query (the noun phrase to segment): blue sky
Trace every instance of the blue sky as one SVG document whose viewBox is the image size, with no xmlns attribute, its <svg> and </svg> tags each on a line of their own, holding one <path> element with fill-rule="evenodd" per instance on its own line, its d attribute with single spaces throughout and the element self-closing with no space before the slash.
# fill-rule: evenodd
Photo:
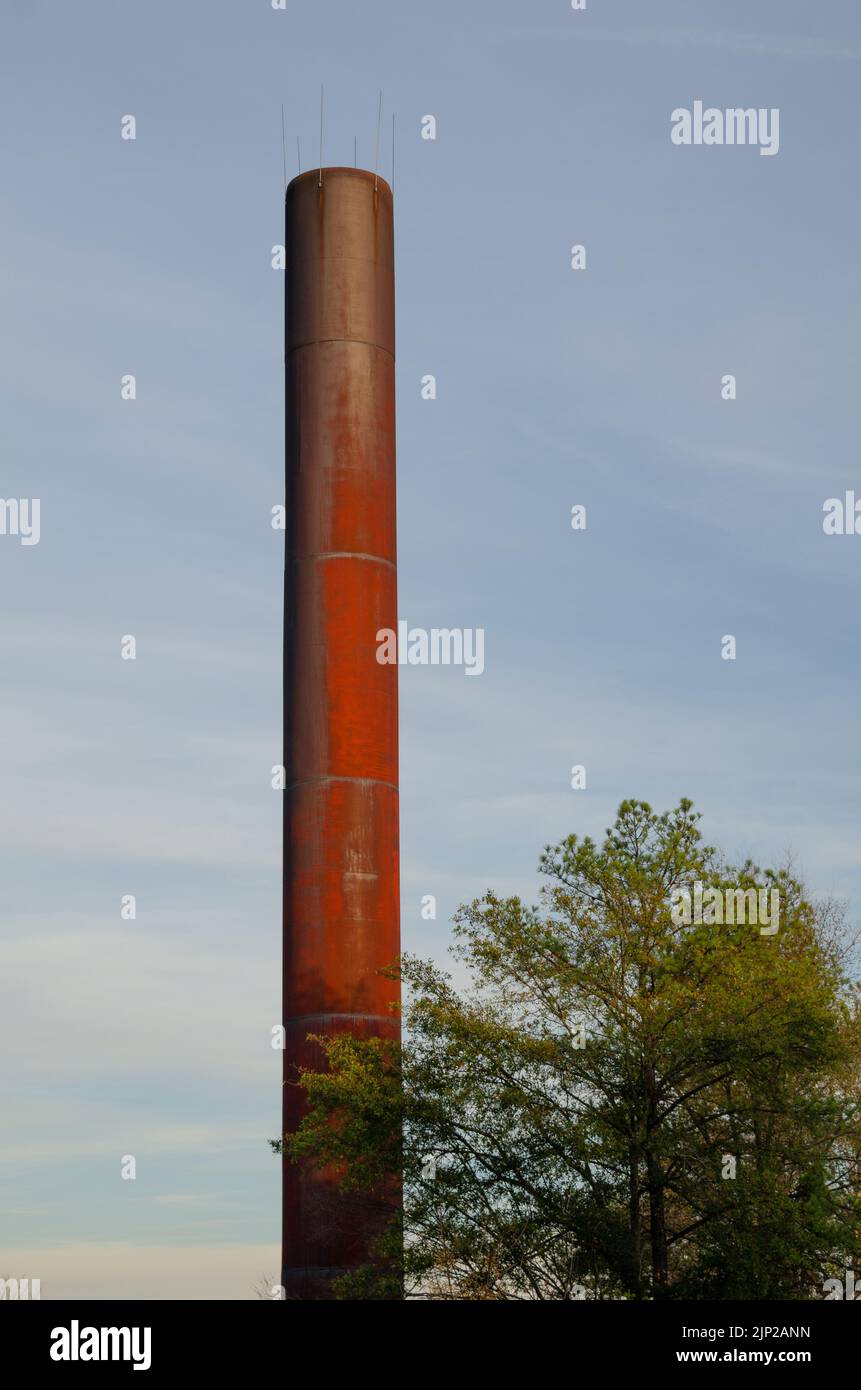
<svg viewBox="0 0 861 1390">
<path fill-rule="evenodd" d="M 591 0 L 580 14 L 566 0 L 411 3 L 290 0 L 282 13 L 265 0 L 91 0 L 84 6 L 9 0 L 0 23 L 0 120 L 4 129 L 1 369 L 2 496 L 41 498 L 40 544 L 0 536 L 2 674 L 1 1001 L 7 1057 L 0 1100 L 0 1275 L 42 1278 L 44 1296 L 247 1298 L 258 1274 L 277 1269 L 278 1167 L 265 1141 L 278 1130 L 280 1057 L 268 1044 L 280 1011 L 280 805 L 268 776 L 280 756 L 281 537 L 268 522 L 282 495 L 282 288 L 269 251 L 282 237 L 281 102 L 286 113 L 288 172 L 317 163 L 319 83 L 326 84 L 325 163 L 373 164 L 378 89 L 385 91 L 381 170 L 389 176 L 391 113 L 396 112 L 400 616 L 416 626 L 484 627 L 487 670 L 474 680 L 455 668 L 401 667 L 402 923 L 406 948 L 443 958 L 455 905 L 488 889 L 534 895 L 539 849 L 571 831 L 601 835 L 625 795 L 664 807 L 689 794 L 704 812 L 707 839 L 767 863 L 793 850 L 813 892 L 841 896 L 857 918 L 861 886 L 856 838 L 859 538 L 823 535 L 822 502 L 861 484 L 857 458 L 859 211 L 857 163 L 861 15 L 853 2 Z M 672 145 L 670 112 L 694 103 L 780 109 L 780 152 Z M 571 244 L 587 246 L 587 271 L 570 270 Z M 137 921 L 120 920 L 120 897 L 137 895 Z M 136 374 L 138 400 L 120 400 L 122 374 Z M 587 790 L 569 789 L 573 763 L 587 766 Z M 569 528 L 574 503 L 588 507 L 587 531 Z M 137 661 L 119 659 L 125 633 L 137 636 Z M 120 1180 L 122 1155 L 136 1155 L 137 1180 Z M 420 901 L 437 895 L 438 920 L 422 922 Z M 724 374 L 737 375 L 738 400 L 721 400 Z M 736 662 L 719 658 L 725 633 L 737 636 Z M 437 400 L 420 399 L 424 374 L 438 377 Z M 136 116 L 137 140 L 120 140 L 121 117 Z M 437 117 L 437 141 L 419 138 L 426 113 Z"/>
</svg>

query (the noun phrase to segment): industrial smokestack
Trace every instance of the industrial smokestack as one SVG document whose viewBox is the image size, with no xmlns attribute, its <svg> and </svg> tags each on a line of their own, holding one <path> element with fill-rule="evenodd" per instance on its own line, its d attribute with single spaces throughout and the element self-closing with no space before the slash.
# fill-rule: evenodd
<svg viewBox="0 0 861 1390">
<path fill-rule="evenodd" d="M 320 1048 L 305 1041 L 308 1034 L 399 1037 L 398 984 L 377 974 L 399 954 L 399 846 L 397 712 L 397 664 L 378 664 L 376 634 L 382 628 L 397 630 L 396 558 L 393 203 L 391 189 L 380 177 L 350 167 L 302 173 L 287 188 L 285 248 L 286 501 L 284 680 L 284 964 L 285 1082 L 295 1082 L 298 1066 L 321 1067 Z M 287 1298 L 329 1298 L 332 1278 L 361 1264 L 381 1219 L 338 1194 L 331 1176 L 284 1162 L 282 1283 Z M 290 1084 L 284 1086 L 284 1133 L 294 1132 L 302 1115 L 302 1093 Z"/>
</svg>

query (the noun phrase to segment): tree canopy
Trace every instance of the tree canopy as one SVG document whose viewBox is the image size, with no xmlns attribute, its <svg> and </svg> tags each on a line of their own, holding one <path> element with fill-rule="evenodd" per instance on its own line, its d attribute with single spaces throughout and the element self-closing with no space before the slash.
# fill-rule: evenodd
<svg viewBox="0 0 861 1390">
<path fill-rule="evenodd" d="M 323 1040 L 329 1069 L 300 1076 L 309 1108 L 300 1130 L 281 1141 L 290 1161 L 334 1166 L 344 1189 L 367 1201 L 403 1182 L 403 1213 L 373 1250 L 367 1266 L 340 1280 L 343 1297 L 522 1300 L 704 1298 L 761 1300 L 822 1298 L 823 1281 L 858 1260 L 861 1231 L 861 1012 L 838 909 L 811 902 L 790 867 L 733 866 L 703 841 L 693 805 L 686 800 L 661 815 L 643 801 L 624 801 L 602 844 L 572 835 L 540 856 L 545 883 L 536 907 L 490 892 L 457 912 L 453 952 L 460 983 L 433 963 L 406 957 L 398 966 L 407 997 L 403 1045 L 342 1035 Z M 701 885 L 721 893 L 762 888 L 780 893 L 776 932 L 746 922 L 676 920 L 672 894 Z"/>
</svg>

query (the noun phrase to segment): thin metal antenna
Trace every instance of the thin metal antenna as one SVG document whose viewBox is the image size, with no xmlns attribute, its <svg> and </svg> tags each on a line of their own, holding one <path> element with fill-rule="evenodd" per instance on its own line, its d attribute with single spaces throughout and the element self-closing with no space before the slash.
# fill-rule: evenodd
<svg viewBox="0 0 861 1390">
<path fill-rule="evenodd" d="M 354 136 L 354 168 L 357 168 L 357 138 L 358 137 Z"/>
<path fill-rule="evenodd" d="M 374 167 L 375 173 L 375 191 L 377 191 L 378 183 L 379 150 L 382 102 L 382 98 L 383 94 L 381 89 L 379 95 L 379 100 L 378 117 Z"/>
<path fill-rule="evenodd" d="M 394 191 L 395 173 L 395 122 L 396 118 L 393 112 L 392 121 L 392 191 Z"/>
<path fill-rule="evenodd" d="M 301 175 L 301 159 L 300 140 L 297 134 L 297 161 L 298 171 Z"/>
<path fill-rule="evenodd" d="M 324 89 L 321 83 L 320 116 L 320 150 L 319 173 L 318 187 L 322 187 L 323 146 L 323 133 L 324 111 Z"/>
<path fill-rule="evenodd" d="M 285 127 L 284 106 L 282 102 L 281 107 L 282 150 L 283 173 L 285 190 L 287 186 L 286 150 L 286 138 Z"/>
</svg>

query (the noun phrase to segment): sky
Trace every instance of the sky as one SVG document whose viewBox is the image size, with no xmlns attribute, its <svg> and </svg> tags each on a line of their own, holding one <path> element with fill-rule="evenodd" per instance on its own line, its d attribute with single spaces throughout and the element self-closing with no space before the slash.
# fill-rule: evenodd
<svg viewBox="0 0 861 1390">
<path fill-rule="evenodd" d="M 270 771 L 281 759 L 282 536 L 269 522 L 283 495 L 283 274 L 270 263 L 283 234 L 282 103 L 288 176 L 319 163 L 320 84 L 325 88 L 323 164 L 374 166 L 379 90 L 384 92 L 379 172 L 394 177 L 397 246 L 399 615 L 412 625 L 485 629 L 485 672 L 471 679 L 458 667 L 400 667 L 402 930 L 406 950 L 444 961 L 455 907 L 491 889 L 535 898 L 540 849 L 572 832 L 600 838 L 626 796 L 663 808 L 693 797 L 708 841 L 766 864 L 792 853 L 812 892 L 839 898 L 858 919 L 858 636 L 860 536 L 824 534 L 823 503 L 861 485 L 857 456 L 861 15 L 855 0 L 591 1 L 575 12 L 568 0 L 286 0 L 148 0 L 6 0 L 0 20 L 3 251 L 0 267 L 0 496 L 40 500 L 39 544 L 0 534 L 0 1003 L 6 1060 L 0 1081 L 0 1277 L 40 1278 L 43 1298 L 247 1299 L 278 1267 L 280 1168 L 266 1141 L 279 1133 L 281 1055 L 270 1046 L 280 1011 L 280 801 Z M 672 143 L 672 112 L 704 106 L 780 110 L 780 150 Z M 586 506 L 586 530 L 571 529 L 573 506 Z M 421 919 L 426 894 L 437 897 L 437 920 Z M 437 377 L 436 400 L 421 398 L 424 375 Z M 572 270 L 572 246 L 586 247 L 586 269 Z M 136 400 L 121 399 L 125 374 L 136 376 Z M 571 789 L 572 766 L 586 768 L 586 788 Z M 120 138 L 124 116 L 135 115 L 136 139 Z M 120 658 L 125 636 L 136 637 L 136 660 Z M 136 920 L 120 917 L 127 894 L 136 896 Z"/>
</svg>

